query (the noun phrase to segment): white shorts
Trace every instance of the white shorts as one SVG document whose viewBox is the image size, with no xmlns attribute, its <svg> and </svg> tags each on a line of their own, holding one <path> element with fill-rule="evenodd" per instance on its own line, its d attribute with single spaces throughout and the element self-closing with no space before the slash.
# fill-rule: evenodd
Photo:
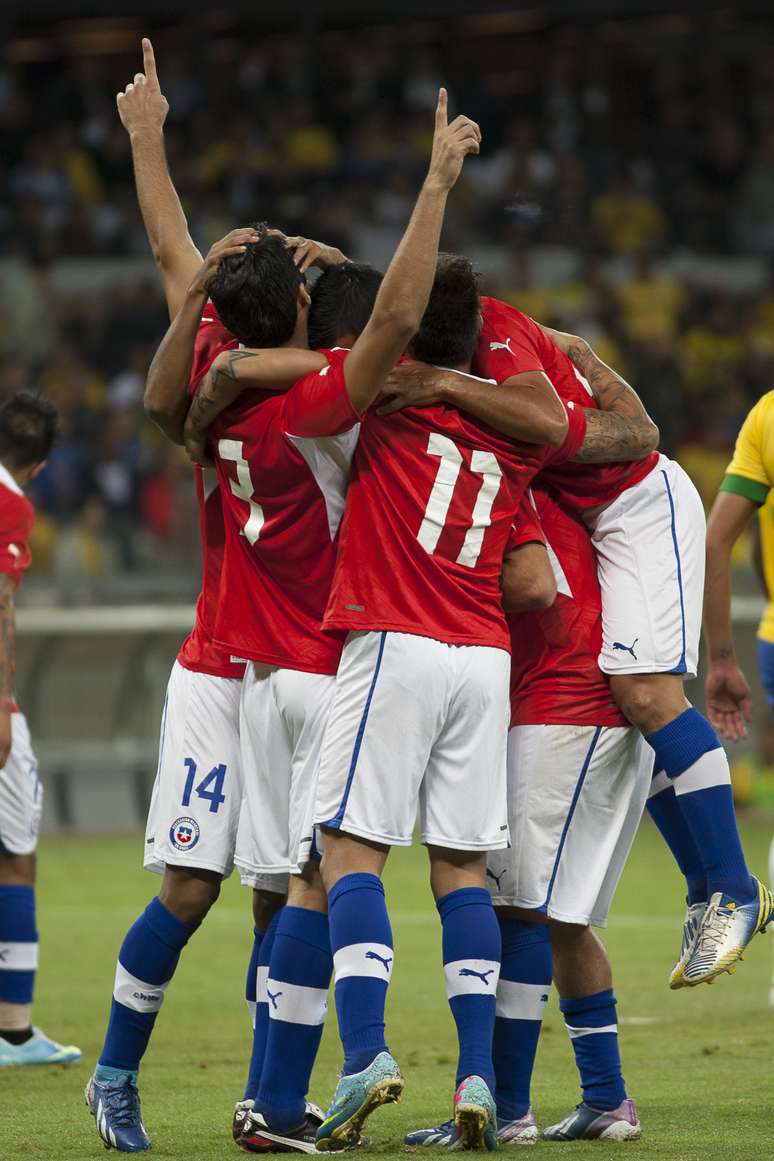
<svg viewBox="0 0 774 1161">
<path fill-rule="evenodd" d="M 606 674 L 667 673 L 696 677 L 702 614 L 705 560 L 705 516 L 700 496 L 687 474 L 678 464 L 663 456 L 645 479 L 623 493 L 591 521 L 592 540 L 597 554 L 602 597 L 603 646 L 599 658 L 599 666 Z"/>
<path fill-rule="evenodd" d="M 250 662 L 244 676 L 240 712 L 241 757 L 245 786 L 245 808 L 238 835 L 235 860 L 242 873 L 264 874 L 298 873 L 309 860 L 313 845 L 313 818 L 320 750 L 336 682 L 333 676 L 298 671 Z"/>
<path fill-rule="evenodd" d="M 239 757 L 239 701 L 242 681 L 190 671 L 175 661 L 170 675 L 161 726 L 158 769 L 152 793 L 147 826 L 144 863 L 145 868 L 161 874 L 167 864 L 215 871 L 227 877 L 232 871 L 243 789 Z"/>
<path fill-rule="evenodd" d="M 12 745 L 8 760 L 0 772 L 0 854 L 25 855 L 35 853 L 42 811 L 43 787 L 38 775 L 38 764 L 32 749 L 29 731 L 24 714 L 15 711 L 11 716 Z"/>
<path fill-rule="evenodd" d="M 528 725 L 511 728 L 508 744 L 508 785 L 511 849 L 490 854 L 486 878 L 495 904 L 537 910 L 565 923 L 606 925 L 611 902 L 639 824 L 651 784 L 654 752 L 634 728 L 555 725 Z"/>
<path fill-rule="evenodd" d="M 449 645 L 424 637 L 394 632 L 351 632 L 345 644 L 321 760 L 315 821 L 326 827 L 388 845 L 411 845 L 418 807 L 422 842 L 451 849 L 486 851 L 508 845 L 505 790 L 510 658 L 504 649 Z"/>
</svg>

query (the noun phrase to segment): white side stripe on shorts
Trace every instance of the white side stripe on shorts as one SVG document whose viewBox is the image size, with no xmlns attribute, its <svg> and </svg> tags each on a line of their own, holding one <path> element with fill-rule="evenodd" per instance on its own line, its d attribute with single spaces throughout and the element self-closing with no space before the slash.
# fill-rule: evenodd
<svg viewBox="0 0 774 1161">
<path fill-rule="evenodd" d="M 589 1035 L 607 1033 L 617 1034 L 618 1030 L 617 1023 L 612 1025 L 597 1027 L 574 1027 L 566 1025 L 570 1040 Z"/>
<path fill-rule="evenodd" d="M 0 970 L 13 971 L 35 971 L 38 966 L 38 944 L 31 942 L 0 942 Z"/>
<path fill-rule="evenodd" d="M 727 758 L 725 752 L 721 747 L 704 753 L 693 765 L 676 777 L 673 781 L 675 793 L 679 795 L 730 784 L 730 772 Z"/>
<path fill-rule="evenodd" d="M 324 1023 L 327 1011 L 327 989 L 322 989 L 290 984 L 285 982 L 268 979 L 266 987 L 269 1004 L 269 1018 L 291 1023 L 312 1026 L 317 1026 Z"/>
<path fill-rule="evenodd" d="M 113 994 L 116 1001 L 124 1006 L 139 1012 L 146 1013 L 156 1012 L 161 1008 L 164 998 L 165 991 L 170 981 L 159 985 L 146 983 L 135 977 L 125 969 L 119 960 L 117 964 Z"/>
<path fill-rule="evenodd" d="M 476 959 L 462 959 L 445 964 L 444 967 L 447 995 L 449 999 L 459 995 L 470 994 L 495 994 L 498 984 L 500 966 L 499 962 Z"/>
<path fill-rule="evenodd" d="M 394 951 L 390 946 L 373 943 L 361 943 L 342 947 L 334 955 L 334 968 L 336 980 L 354 976 L 379 978 L 388 982 L 391 977 Z"/>
<path fill-rule="evenodd" d="M 496 1004 L 496 1016 L 511 1019 L 542 1021 L 546 1004 L 549 997 L 549 985 L 531 984 L 500 979 L 497 987 Z"/>
</svg>

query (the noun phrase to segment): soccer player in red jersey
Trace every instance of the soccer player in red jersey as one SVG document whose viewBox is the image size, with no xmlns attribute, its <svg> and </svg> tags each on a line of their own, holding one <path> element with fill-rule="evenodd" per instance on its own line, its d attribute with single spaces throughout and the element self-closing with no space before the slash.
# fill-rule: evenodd
<svg viewBox="0 0 774 1161">
<path fill-rule="evenodd" d="M 755 933 L 764 929 L 774 910 L 774 897 L 748 870 L 736 826 L 726 754 L 709 722 L 686 700 L 683 683 L 697 671 L 704 570 L 704 513 L 697 491 L 684 471 L 674 462 L 651 451 L 631 461 L 601 468 L 580 462 L 549 470 L 544 477 L 564 505 L 580 513 L 593 535 L 603 599 L 603 639 L 599 665 L 610 677 L 613 696 L 625 715 L 646 737 L 676 797 L 671 803 L 675 835 L 683 823 L 690 829 L 704 864 L 706 909 L 699 924 L 694 921 L 696 897 L 686 916 L 681 951 L 669 981 L 672 988 L 696 985 L 732 968 Z M 522 397 L 522 376 L 541 375 L 567 405 L 604 409 L 608 417 L 642 430 L 644 452 L 652 425 L 635 392 L 578 337 L 546 330 L 507 304 L 485 299 L 484 322 L 476 363 L 480 372 L 498 381 L 503 413 Z M 508 430 L 507 418 L 493 419 L 490 407 L 486 417 L 500 430 Z M 416 392 L 407 392 L 405 404 L 416 403 Z M 482 416 L 474 400 L 470 414 Z M 675 836 L 670 842 L 677 857 Z"/>
<path fill-rule="evenodd" d="M 14 700 L 15 647 L 14 596 L 31 561 L 30 539 L 35 519 L 34 508 L 22 490 L 43 468 L 56 436 L 57 415 L 52 403 L 30 392 L 20 392 L 7 398 L 0 408 L 0 1067 L 69 1063 L 81 1057 L 79 1048 L 57 1044 L 32 1024 L 32 1001 L 38 962 L 35 889 L 37 840 L 42 807 L 43 789 L 24 714 Z"/>
<path fill-rule="evenodd" d="M 590 926 L 603 926 L 640 819 L 650 783 L 653 758 L 649 747 L 612 701 L 608 682 L 597 665 L 601 641 L 601 598 L 593 548 L 586 527 L 544 490 L 534 489 L 534 504 L 523 505 L 514 527 L 503 569 L 504 601 L 508 615 L 512 643 L 511 720 L 508 743 L 508 795 L 511 847 L 489 855 L 487 875 L 502 934 L 503 947 L 494 1041 L 500 1143 L 527 1144 L 539 1136 L 530 1102 L 530 1082 L 544 1010 L 553 976 L 581 1078 L 584 1101 L 562 1123 L 544 1131 L 548 1139 L 631 1139 L 641 1135 L 636 1111 L 625 1090 L 618 1051 L 615 1003 L 609 959 Z M 533 592 L 545 538 L 558 592 L 551 606 L 535 612 Z M 441 1126 L 408 1134 L 407 1144 L 443 1144 L 449 1129 Z"/>
</svg>

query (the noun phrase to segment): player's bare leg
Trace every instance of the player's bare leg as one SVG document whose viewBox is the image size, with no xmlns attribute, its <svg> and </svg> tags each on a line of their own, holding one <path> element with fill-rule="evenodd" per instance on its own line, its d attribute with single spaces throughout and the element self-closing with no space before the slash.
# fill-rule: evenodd
<svg viewBox="0 0 774 1161">
<path fill-rule="evenodd" d="M 754 934 L 765 929 L 774 912 L 774 899 L 766 887 L 748 871 L 736 824 L 728 761 L 718 737 L 709 722 L 686 701 L 680 675 L 664 674 L 617 674 L 610 677 L 611 691 L 623 713 L 643 734 L 655 753 L 657 763 L 672 781 L 679 805 L 703 860 L 709 900 L 683 967 L 681 982 L 689 986 L 712 981 L 721 972 L 732 971 Z"/>
<path fill-rule="evenodd" d="M 319 1046 L 327 1007 L 327 996 L 332 970 L 326 894 L 317 860 L 311 860 L 300 875 L 290 875 L 287 902 L 278 914 L 270 936 L 271 946 L 264 977 L 259 984 L 259 1002 L 265 1009 L 266 1029 L 262 1036 L 257 1021 L 254 1053 L 246 1098 L 252 1105 L 244 1120 L 238 1144 L 253 1152 L 314 1152 L 316 1133 L 324 1118 L 322 1111 L 306 1099 L 312 1070 Z"/>
<path fill-rule="evenodd" d="M 0 1066 L 48 1063 L 69 1063 L 80 1058 L 81 1051 L 73 1046 L 60 1046 L 32 1026 L 32 1002 L 37 963 L 37 935 L 35 917 L 35 899 L 36 857 L 34 853 L 24 854 L 0 854 Z"/>
</svg>

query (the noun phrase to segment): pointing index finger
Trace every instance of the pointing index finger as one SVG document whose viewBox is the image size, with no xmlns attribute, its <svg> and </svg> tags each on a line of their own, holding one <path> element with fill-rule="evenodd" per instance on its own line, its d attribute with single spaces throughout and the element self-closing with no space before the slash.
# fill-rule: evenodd
<svg viewBox="0 0 774 1161">
<path fill-rule="evenodd" d="M 435 120 L 435 126 L 437 131 L 446 127 L 448 123 L 448 97 L 447 90 L 442 86 L 439 91 Z"/>
<path fill-rule="evenodd" d="M 158 79 L 154 51 L 151 41 L 147 38 L 143 38 L 142 43 L 144 70 L 148 83 L 153 86 L 158 87 Z"/>
</svg>

